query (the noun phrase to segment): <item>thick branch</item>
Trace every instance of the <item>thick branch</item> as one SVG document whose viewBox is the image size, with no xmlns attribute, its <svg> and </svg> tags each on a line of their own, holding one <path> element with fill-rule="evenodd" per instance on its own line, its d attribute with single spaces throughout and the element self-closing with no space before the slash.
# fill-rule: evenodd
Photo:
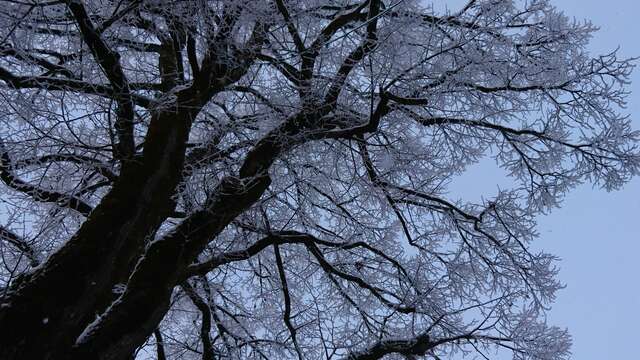
<svg viewBox="0 0 640 360">
<path fill-rule="evenodd" d="M 120 100 L 121 94 L 117 90 L 111 87 L 103 85 L 84 82 L 84 81 L 43 76 L 16 76 L 6 69 L 0 66 L 0 80 L 4 81 L 11 87 L 17 89 L 40 89 L 52 91 L 71 91 L 83 94 L 94 95 L 110 98 L 116 100 Z M 131 99 L 136 105 L 147 108 L 153 104 L 153 100 L 140 95 L 131 94 Z"/>
<path fill-rule="evenodd" d="M 37 157 L 29 158 L 16 161 L 13 165 L 13 169 L 37 165 L 46 165 L 55 162 L 70 162 L 75 164 L 82 165 L 95 169 L 100 174 L 111 181 L 115 181 L 118 176 L 111 169 L 108 165 L 99 160 L 88 156 L 64 153 L 60 153 L 58 154 L 50 154 Z"/>
<path fill-rule="evenodd" d="M 285 21 L 288 30 L 290 34 L 299 53 L 302 54 L 304 53 L 306 49 L 297 29 L 294 25 L 288 10 L 286 6 L 282 0 L 275 0 L 278 9 Z"/>
<path fill-rule="evenodd" d="M 335 79 L 330 86 L 325 99 L 325 103 L 333 107 L 341 91 L 348 76 L 354 67 L 371 52 L 375 49 L 377 42 L 377 25 L 380 6 L 380 0 L 371 0 L 370 3 L 367 19 L 367 32 L 366 37 L 360 45 L 349 54 L 340 67 L 335 75 Z"/>
<path fill-rule="evenodd" d="M 162 334 L 159 328 L 154 331 L 154 335 L 156 342 L 157 360 L 166 360 L 166 356 L 164 347 L 164 343 Z"/>
<path fill-rule="evenodd" d="M 196 306 L 201 313 L 202 317 L 201 324 L 200 335 L 203 346 L 202 360 L 214 360 L 214 352 L 210 337 L 211 325 L 211 310 L 204 300 L 200 297 L 192 286 L 185 281 L 181 286 L 194 305 Z"/>
<path fill-rule="evenodd" d="M 293 344 L 300 359 L 302 359 L 302 353 L 299 347 L 297 339 L 297 331 L 291 320 L 291 298 L 289 293 L 289 289 L 287 281 L 283 262 L 279 247 L 277 244 L 274 244 L 274 250 L 278 272 L 282 288 L 283 295 L 285 308 L 283 316 L 283 320 L 290 333 Z"/>
<path fill-rule="evenodd" d="M 31 266 L 35 267 L 39 265 L 40 261 L 38 258 L 37 253 L 31 246 L 28 242 L 10 230 L 0 225 L 0 239 L 7 242 L 20 251 L 29 259 Z"/>
<path fill-rule="evenodd" d="M 408 358 L 415 356 L 424 356 L 434 345 L 430 340 L 429 334 L 421 334 L 412 339 L 406 340 L 382 340 L 365 350 L 348 355 L 345 360 L 375 360 L 380 359 L 387 355 L 395 353 L 400 354 Z"/>
<path fill-rule="evenodd" d="M 67 4 L 76 21 L 85 42 L 90 49 L 98 63 L 111 83 L 114 89 L 120 96 L 118 100 L 118 114 L 115 126 L 118 136 L 117 153 L 118 157 L 129 158 L 135 154 L 135 144 L 133 134 L 134 107 L 134 103 L 131 97 L 128 81 L 120 64 L 120 55 L 109 47 L 102 39 L 98 30 L 93 24 L 82 2 L 73 0 L 68 0 Z"/>
</svg>

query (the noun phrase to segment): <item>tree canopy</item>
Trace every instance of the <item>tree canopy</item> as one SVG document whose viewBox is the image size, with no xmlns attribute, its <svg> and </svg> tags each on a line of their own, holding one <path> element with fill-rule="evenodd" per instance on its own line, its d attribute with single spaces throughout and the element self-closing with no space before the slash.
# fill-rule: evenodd
<svg viewBox="0 0 640 360">
<path fill-rule="evenodd" d="M 545 316 L 560 285 L 554 255 L 532 250 L 537 216 L 559 206 L 564 194 L 586 181 L 608 190 L 619 188 L 640 170 L 639 134 L 623 111 L 633 59 L 620 59 L 615 52 L 594 56 L 585 49 L 596 28 L 589 22 L 572 20 L 546 1 L 472 0 L 447 12 L 416 0 L 4 0 L 0 9 L 0 356 L 4 359 L 240 359 L 448 359 L 466 354 L 490 358 L 496 349 L 513 354 L 513 359 L 567 360 L 571 341 L 566 330 L 546 323 Z M 515 185 L 472 202 L 449 191 L 451 182 L 480 160 L 491 157 Z"/>
</svg>

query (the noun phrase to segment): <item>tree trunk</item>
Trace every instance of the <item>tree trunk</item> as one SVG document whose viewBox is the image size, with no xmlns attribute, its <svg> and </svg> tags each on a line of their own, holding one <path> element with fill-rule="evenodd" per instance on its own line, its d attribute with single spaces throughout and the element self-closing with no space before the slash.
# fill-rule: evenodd
<svg viewBox="0 0 640 360">
<path fill-rule="evenodd" d="M 182 113 L 161 113 L 154 117 L 150 126 L 143 157 L 140 163 L 133 161 L 125 164 L 119 180 L 96 208 L 71 240 L 33 272 L 14 282 L 4 298 L 0 314 L 0 359 L 127 359 L 152 334 L 167 311 L 173 288 L 185 279 L 185 269 L 194 261 L 209 241 L 222 231 L 228 223 L 258 200 L 270 183 L 266 170 L 281 151 L 288 145 L 269 135 L 250 152 L 240 173 L 241 178 L 223 178 L 210 202 L 204 208 L 183 221 L 172 233 L 159 240 L 147 241 L 174 207 L 171 197 L 181 178 L 187 136 L 193 110 Z M 126 290 L 116 299 L 113 293 L 113 286 L 126 283 Z"/>
<path fill-rule="evenodd" d="M 171 197 L 181 177 L 185 148 L 192 110 L 179 113 L 160 113 L 153 117 L 149 129 L 148 139 L 142 159 L 134 159 L 124 163 L 119 180 L 93 211 L 74 236 L 42 265 L 13 283 L 2 300 L 0 307 L 0 359 L 41 359 L 60 358 L 59 354 L 68 353 L 80 333 L 113 299 L 113 285 L 127 281 L 132 266 L 140 255 L 149 234 L 153 234 L 174 207 Z"/>
</svg>

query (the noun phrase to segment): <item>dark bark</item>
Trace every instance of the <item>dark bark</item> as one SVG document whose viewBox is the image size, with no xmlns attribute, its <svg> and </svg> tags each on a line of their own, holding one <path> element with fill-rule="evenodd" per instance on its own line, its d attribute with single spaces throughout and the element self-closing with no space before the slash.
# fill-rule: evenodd
<svg viewBox="0 0 640 360">
<path fill-rule="evenodd" d="M 375 360 L 380 359 L 389 354 L 400 354 L 409 359 L 415 356 L 423 356 L 437 344 L 432 342 L 427 334 L 421 334 L 412 339 L 404 340 L 382 340 L 374 344 L 367 349 L 347 356 L 346 360 Z"/>
<path fill-rule="evenodd" d="M 39 265 L 40 261 L 37 253 L 31 246 L 27 241 L 8 229 L 0 225 L 0 241 L 5 241 L 17 249 L 25 256 L 29 259 L 30 265 L 34 267 Z"/>
<path fill-rule="evenodd" d="M 134 104 L 131 95 L 128 81 L 120 64 L 120 55 L 109 47 L 101 37 L 100 31 L 94 25 L 82 2 L 76 1 L 67 1 L 67 5 L 72 14 L 75 19 L 84 41 L 89 48 L 118 95 L 117 100 L 118 106 L 115 126 L 118 138 L 115 156 L 121 158 L 129 158 L 133 156 L 135 152 L 135 146 L 133 134 L 134 127 L 133 123 L 134 119 Z"/>
<path fill-rule="evenodd" d="M 183 114 L 162 113 L 154 118 L 151 125 L 143 159 L 126 163 L 118 180 L 110 192 L 92 212 L 75 236 L 71 239 L 43 265 L 14 282 L 4 298 L 0 314 L 0 358 L 12 359 L 35 358 L 42 359 L 57 358 L 56 351 L 67 353 L 79 334 L 112 299 L 112 286 L 126 279 L 127 269 L 141 253 L 147 236 L 153 233 L 173 208 L 171 196 L 180 178 L 187 134 L 190 119 Z"/>
<path fill-rule="evenodd" d="M 192 302 L 201 313 L 201 324 L 200 335 L 203 347 L 202 360 L 214 360 L 214 350 L 212 345 L 210 336 L 211 326 L 211 311 L 209 306 L 186 281 L 182 286 L 183 289 Z"/>
<path fill-rule="evenodd" d="M 168 309 L 170 297 L 173 290 L 183 279 L 187 268 L 207 244 L 208 240 L 222 231 L 227 224 L 259 198 L 271 182 L 266 175 L 246 182 L 231 178 L 224 178 L 216 192 L 218 194 L 207 209 L 197 212 L 188 218 L 169 235 L 150 244 L 147 249 L 143 258 L 138 262 L 128 283 L 126 290 L 103 315 L 95 324 L 92 331 L 84 335 L 68 358 L 83 359 L 93 353 L 100 353 L 100 359 L 120 359 L 144 341 L 158 324 Z"/>
<path fill-rule="evenodd" d="M 157 328 L 154 332 L 154 335 L 156 342 L 157 360 L 166 360 L 166 356 L 164 348 L 164 342 L 162 334 L 160 330 Z"/>
</svg>

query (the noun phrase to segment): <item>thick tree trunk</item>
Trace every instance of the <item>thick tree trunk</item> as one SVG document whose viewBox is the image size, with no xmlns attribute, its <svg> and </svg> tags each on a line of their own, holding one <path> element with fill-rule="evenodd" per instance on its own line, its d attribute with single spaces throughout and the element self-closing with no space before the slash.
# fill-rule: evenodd
<svg viewBox="0 0 640 360">
<path fill-rule="evenodd" d="M 156 328 L 168 309 L 170 297 L 174 287 L 184 280 L 187 266 L 191 264 L 206 245 L 209 239 L 217 235 L 239 214 L 259 199 L 271 182 L 266 175 L 245 182 L 230 178 L 225 178 L 218 187 L 216 197 L 207 209 L 196 213 L 183 223 L 171 234 L 150 244 L 144 256 L 138 263 L 128 283 L 126 290 L 100 318 L 90 325 L 80 337 L 69 358 L 76 359 L 85 359 L 93 354 L 101 354 L 96 358 L 105 359 L 123 359 L 145 341 Z"/>
<path fill-rule="evenodd" d="M 149 234 L 153 234 L 174 207 L 171 198 L 180 179 L 192 111 L 181 113 L 160 113 L 152 118 L 143 157 L 139 162 L 134 159 L 125 163 L 119 179 L 74 236 L 42 265 L 13 283 L 0 305 L 0 359 L 44 359 L 57 358 L 69 350 L 80 333 L 113 299 L 112 289 L 115 284 L 125 281 Z"/>
<path fill-rule="evenodd" d="M 157 107 L 150 109 L 152 115 L 145 139 L 143 156 L 138 158 L 134 156 L 133 120 L 134 110 L 130 99 L 119 99 L 118 128 L 120 135 L 117 153 L 122 160 L 122 172 L 111 190 L 91 213 L 74 236 L 37 268 L 13 282 L 0 299 L 0 359 L 60 359 L 75 358 L 128 359 L 153 331 L 166 312 L 172 290 L 184 276 L 183 271 L 197 256 L 211 237 L 216 235 L 236 216 L 256 201 L 269 184 L 269 176 L 256 172 L 242 180 L 226 178 L 219 186 L 219 194 L 206 209 L 187 218 L 176 232 L 160 241 L 152 241 L 159 227 L 175 207 L 173 196 L 182 178 L 186 146 L 192 121 L 210 98 L 246 74 L 263 42 L 266 28 L 257 23 L 245 47 L 228 46 L 231 28 L 222 30 L 209 42 L 196 78 L 189 87 L 178 89 L 173 87 L 178 83 L 181 61 L 172 57 L 177 53 L 172 42 L 162 43 L 160 71 L 166 97 L 159 99 Z M 124 94 L 129 94 L 129 86 L 116 54 L 100 36 L 83 5 L 78 2 L 67 2 L 68 6 L 76 19 L 83 38 L 114 88 Z M 233 24 L 239 15 L 239 11 L 227 11 L 224 16 L 227 24 Z M 114 294 L 114 285 L 127 285 L 123 295 Z"/>
<path fill-rule="evenodd" d="M 0 359 L 126 359 L 152 334 L 167 311 L 172 290 L 186 277 L 185 269 L 194 261 L 209 241 L 223 230 L 227 224 L 257 201 L 271 182 L 266 171 L 275 158 L 287 145 L 275 136 L 267 136 L 248 156 L 238 178 L 229 177 L 222 180 L 214 196 L 204 209 L 191 215 L 169 235 L 147 244 L 146 252 L 141 251 L 149 234 L 153 234 L 173 207 L 171 197 L 179 181 L 183 163 L 187 129 L 176 125 L 190 120 L 176 114 L 161 114 L 151 125 L 148 138 L 156 140 L 147 144 L 142 164 L 129 163 L 112 190 L 92 213 L 74 237 L 44 264 L 12 285 L 0 310 Z M 112 291 L 114 284 L 126 282 L 127 289 L 116 300 Z M 138 261 L 133 270 L 128 267 L 134 261 Z"/>
<path fill-rule="evenodd" d="M 0 308 L 0 359 L 126 359 L 152 334 L 167 311 L 172 290 L 186 277 L 185 271 L 212 238 L 216 236 L 238 215 L 257 202 L 270 183 L 268 169 L 279 154 L 295 145 L 296 134 L 321 116 L 316 113 L 295 115 L 268 134 L 248 153 L 237 178 L 225 177 L 206 206 L 186 219 L 170 234 L 161 239 L 149 242 L 143 254 L 141 249 L 174 207 L 171 198 L 181 178 L 186 143 L 191 119 L 196 113 L 191 106 L 185 113 L 161 113 L 154 117 L 148 131 L 143 158 L 139 164 L 134 161 L 126 163 L 119 180 L 87 219 L 75 236 L 38 268 L 12 285 Z M 118 298 L 114 298 L 113 285 L 126 281 L 127 289 Z M 138 261 L 133 270 L 129 267 L 134 261 Z"/>
</svg>

